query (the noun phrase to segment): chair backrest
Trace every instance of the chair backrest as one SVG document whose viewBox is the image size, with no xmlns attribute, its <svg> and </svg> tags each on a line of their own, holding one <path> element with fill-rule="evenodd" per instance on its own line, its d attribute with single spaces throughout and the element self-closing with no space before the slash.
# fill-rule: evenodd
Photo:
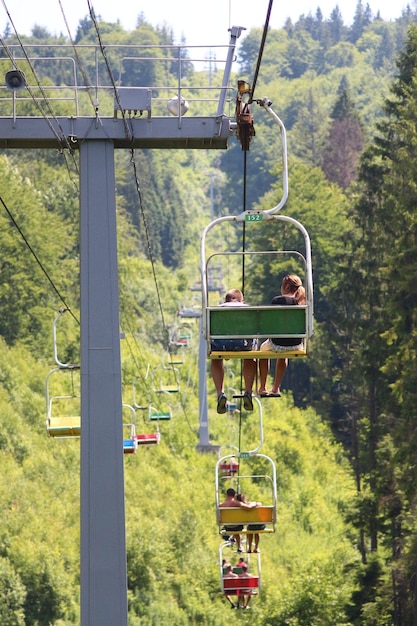
<svg viewBox="0 0 417 626">
<path fill-rule="evenodd" d="M 52 417 L 48 419 L 47 426 L 47 431 L 50 437 L 60 438 L 80 437 L 81 429 L 81 423 L 80 416 L 66 416 L 64 417 Z"/>
<path fill-rule="evenodd" d="M 160 440 L 160 434 L 158 431 L 157 433 L 153 433 L 139 434 L 136 435 L 136 438 L 138 445 L 157 444 L 159 444 Z"/>
<path fill-rule="evenodd" d="M 220 525 L 229 524 L 251 524 L 255 523 L 266 524 L 271 524 L 275 523 L 275 508 L 272 506 L 262 506 L 251 509 L 247 509 L 238 507 L 218 507 L 218 519 Z"/>
<path fill-rule="evenodd" d="M 235 590 L 250 589 L 259 588 L 259 576 L 251 576 L 243 578 L 238 577 L 224 578 L 223 581 L 223 586 L 224 590 Z"/>
<path fill-rule="evenodd" d="M 270 338 L 305 338 L 307 334 L 307 305 L 297 306 L 275 306 L 245 307 L 213 307 L 208 309 L 208 335 L 210 341 L 220 338 L 257 338 L 261 339 Z"/>
</svg>

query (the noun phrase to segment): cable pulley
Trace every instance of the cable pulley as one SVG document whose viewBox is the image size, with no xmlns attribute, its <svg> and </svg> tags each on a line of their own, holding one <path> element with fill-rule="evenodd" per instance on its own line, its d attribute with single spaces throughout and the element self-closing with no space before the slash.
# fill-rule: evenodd
<svg viewBox="0 0 417 626">
<path fill-rule="evenodd" d="M 236 102 L 236 120 L 237 124 L 236 135 L 240 141 L 243 151 L 248 151 L 250 146 L 251 139 L 256 135 L 253 121 L 253 117 L 250 111 L 250 106 L 249 102 L 244 102 L 243 97 L 247 94 L 251 97 L 252 91 L 251 85 L 245 81 L 239 79 L 238 84 L 238 92 Z"/>
</svg>

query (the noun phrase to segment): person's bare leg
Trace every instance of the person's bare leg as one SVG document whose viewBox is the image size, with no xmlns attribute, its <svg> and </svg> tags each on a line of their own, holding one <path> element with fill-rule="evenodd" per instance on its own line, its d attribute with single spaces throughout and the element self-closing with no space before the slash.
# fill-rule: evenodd
<svg viewBox="0 0 417 626">
<path fill-rule="evenodd" d="M 225 594 L 225 596 L 233 608 L 235 608 L 236 605 L 234 603 L 228 594 Z"/>
<path fill-rule="evenodd" d="M 259 375 L 260 379 L 259 383 L 258 396 L 262 393 L 266 393 L 266 386 L 267 378 L 269 370 L 269 359 L 259 359 Z"/>
<path fill-rule="evenodd" d="M 249 532 L 247 534 L 247 552 L 250 553 L 251 553 L 253 534 Z"/>
<path fill-rule="evenodd" d="M 211 373 L 214 384 L 218 395 L 223 392 L 224 373 L 223 360 L 221 359 L 211 359 Z"/>
<path fill-rule="evenodd" d="M 274 381 L 273 385 L 271 389 L 271 393 L 275 393 L 275 394 L 280 392 L 280 386 L 282 382 L 288 363 L 288 359 L 277 359 L 276 364 L 275 374 Z"/>
<path fill-rule="evenodd" d="M 256 361 L 252 359 L 243 359 L 243 374 L 245 386 L 245 391 L 252 392 L 253 384 L 255 378 L 256 372 Z"/>
<path fill-rule="evenodd" d="M 258 533 L 256 533 L 255 536 L 254 553 L 258 552 L 259 541 L 260 539 L 260 534 Z"/>
</svg>

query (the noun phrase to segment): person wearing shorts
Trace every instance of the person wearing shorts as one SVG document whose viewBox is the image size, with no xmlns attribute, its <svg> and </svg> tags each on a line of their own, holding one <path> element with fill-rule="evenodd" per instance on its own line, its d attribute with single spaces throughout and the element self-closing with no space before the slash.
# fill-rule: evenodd
<svg viewBox="0 0 417 626">
<path fill-rule="evenodd" d="M 224 368 L 223 359 L 211 359 L 211 373 L 216 389 L 218 398 L 217 403 L 217 413 L 222 414 L 226 413 L 227 409 L 227 398 L 224 392 Z M 256 372 L 256 361 L 253 359 L 243 359 L 243 375 L 245 387 L 243 398 L 243 404 L 246 411 L 253 411 L 252 392 L 253 384 Z M 253 342 L 252 339 L 243 339 L 224 339 L 211 341 L 211 351 L 251 351 Z M 245 306 L 242 292 L 237 289 L 231 289 L 226 294 L 225 301 L 221 306 Z"/>
<path fill-rule="evenodd" d="M 281 295 L 275 296 L 272 300 L 271 304 L 276 305 L 302 305 L 306 303 L 305 290 L 299 276 L 294 275 L 286 275 L 283 279 L 281 287 Z M 266 391 L 266 384 L 270 365 L 268 359 L 259 359 L 259 365 L 260 383 L 258 391 L 258 396 L 263 397 L 267 396 L 278 397 L 281 395 L 280 389 L 281 383 L 288 365 L 288 359 L 283 359 L 277 358 L 273 385 L 270 391 Z M 282 338 L 268 339 L 260 345 L 260 351 L 264 351 L 285 352 L 289 350 L 295 350 L 303 348 L 302 342 L 298 337 L 292 338 Z"/>
</svg>

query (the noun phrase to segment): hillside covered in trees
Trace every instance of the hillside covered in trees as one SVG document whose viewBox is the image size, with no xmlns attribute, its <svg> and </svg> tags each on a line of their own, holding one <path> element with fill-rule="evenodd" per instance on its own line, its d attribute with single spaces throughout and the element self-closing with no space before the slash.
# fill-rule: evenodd
<svg viewBox="0 0 417 626">
<path fill-rule="evenodd" d="M 288 131 L 290 193 L 284 212 L 303 222 L 312 240 L 315 295 L 315 332 L 310 359 L 290 366 L 281 400 L 264 405 L 265 452 L 277 464 L 279 512 L 276 534 L 261 538 L 263 586 L 250 611 L 259 626 L 414 625 L 417 619 L 416 400 L 417 295 L 416 282 L 416 140 L 417 14 L 409 7 L 397 21 L 385 22 L 359 1 L 352 26 L 346 26 L 337 6 L 326 21 L 320 11 L 268 32 L 255 98 L 269 97 Z M 0 504 L 3 515 L 0 549 L 0 623 L 5 626 L 64 626 L 79 624 L 79 440 L 49 440 L 45 430 L 45 379 L 53 365 L 52 322 L 63 303 L 72 308 L 60 340 L 66 360 L 79 361 L 79 260 L 78 155 L 67 160 L 60 150 L 0 150 L 0 224 L 2 259 L 0 266 L 0 452 L 2 471 Z M 199 279 L 199 233 L 213 216 L 235 214 L 246 208 L 269 209 L 281 195 L 281 172 L 276 129 L 254 102 L 251 106 L 256 132 L 249 149 L 245 178 L 241 145 L 233 136 L 226 152 L 199 150 L 136 150 L 140 195 L 128 150 L 116 154 L 123 401 L 132 405 L 132 388 L 141 404 L 159 406 L 154 382 L 162 375 L 169 335 L 178 324 L 177 309 L 198 304 L 190 287 Z M 214 455 L 198 453 L 198 329 L 190 321 L 191 343 L 181 350 L 180 393 L 170 402 L 173 418 L 161 426 L 161 444 L 142 448 L 125 461 L 129 624 L 225 624 L 231 611 L 220 593 L 218 551 L 220 542 L 214 508 Z M 37 70 L 43 86 L 66 84 L 65 68 L 54 62 L 55 44 L 70 45 L 64 36 L 56 39 L 38 24 L 30 37 L 18 38 L 9 27 L 3 35 L 2 67 L 8 66 L 7 47 L 22 43 L 33 57 L 46 56 L 49 62 Z M 105 45 L 174 45 L 170 31 L 151 26 L 141 14 L 135 31 L 98 21 Z M 240 41 L 234 80 L 253 80 L 262 32 L 255 28 Z M 215 414 L 215 389 L 208 377 L 211 443 L 221 448 L 234 440 L 238 421 Z M 97 72 L 88 46 L 96 44 L 97 32 L 87 16 L 74 37 L 86 75 Z M 247 288 L 268 303 L 280 280 L 266 272 L 249 278 Z M 140 67 L 127 65 L 123 84 L 149 84 L 160 71 L 151 63 L 151 77 Z M 220 81 L 212 66 L 195 69 L 184 54 L 182 69 L 191 86 L 202 76 Z M 240 365 L 228 364 L 226 384 L 231 388 L 239 386 Z M 261 227 L 249 244 L 262 251 L 270 234 Z M 256 439 L 256 420 L 249 418 L 242 431 L 247 443 Z M 179 67 L 170 67 L 161 78 L 171 84 Z M 8 102 L 0 99 L 0 115 L 11 116 Z M 150 428 L 145 415 L 138 414 L 138 430 Z M 27 101 L 25 115 L 37 115 L 35 102 Z M 56 103 L 57 114 L 66 114 L 67 102 Z M 82 114 L 88 115 L 88 99 L 81 102 Z M 102 102 L 111 111 L 114 102 L 110 96 Z M 223 267 L 224 281 L 234 280 Z"/>
</svg>

